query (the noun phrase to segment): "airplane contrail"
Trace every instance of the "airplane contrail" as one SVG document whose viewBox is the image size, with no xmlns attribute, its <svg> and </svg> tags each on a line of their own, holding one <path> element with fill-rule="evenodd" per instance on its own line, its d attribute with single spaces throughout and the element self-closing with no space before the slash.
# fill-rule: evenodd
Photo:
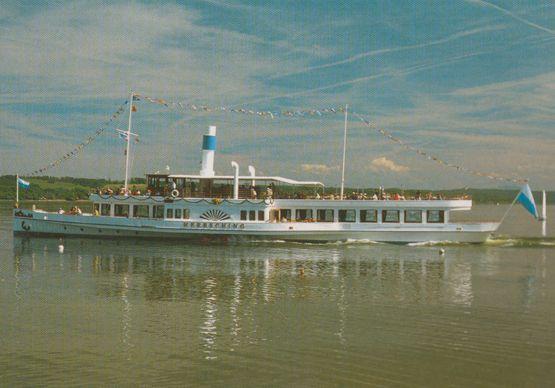
<svg viewBox="0 0 555 388">
<path fill-rule="evenodd" d="M 274 79 L 296 74 L 300 74 L 315 70 L 322 69 L 348 63 L 354 62 L 360 59 L 368 57 L 376 56 L 384 54 L 429 47 L 446 43 L 458 39 L 480 33 L 502 29 L 505 27 L 503 26 L 486 26 L 469 30 L 461 31 L 443 38 L 427 42 L 403 46 L 393 47 L 373 50 L 357 54 L 341 60 L 320 65 L 318 65 L 279 74 L 269 77 L 269 79 Z"/>
<path fill-rule="evenodd" d="M 251 100 L 246 103 L 251 104 L 282 98 L 287 98 L 335 88 L 342 86 L 359 83 L 359 82 L 368 81 L 381 78 L 406 75 L 439 67 L 447 65 L 472 57 L 489 53 L 486 51 L 479 51 L 477 52 L 469 53 L 449 58 L 440 62 L 431 62 L 407 67 L 402 69 L 392 70 L 367 76 L 360 77 L 311 89 L 294 92 Z M 231 106 L 233 107 L 242 105 L 244 104 L 236 104 Z"/>
<path fill-rule="evenodd" d="M 550 34 L 555 35 L 555 30 L 551 29 L 530 21 L 521 17 L 510 11 L 495 4 L 482 0 L 465 0 L 466 2 L 477 4 L 486 7 L 492 8 L 506 15 L 527 25 Z"/>
</svg>

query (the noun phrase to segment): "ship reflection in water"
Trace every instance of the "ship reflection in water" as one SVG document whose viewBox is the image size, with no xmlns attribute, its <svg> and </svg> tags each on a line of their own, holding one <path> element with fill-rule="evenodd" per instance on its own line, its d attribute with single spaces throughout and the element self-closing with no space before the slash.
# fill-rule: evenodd
<svg viewBox="0 0 555 388">
<path fill-rule="evenodd" d="M 13 270 L 9 280 L 4 270 L 4 290 L 13 285 L 9 310 L 15 320 L 24 322 L 19 330 L 35 332 L 35 326 L 59 326 L 56 337 L 37 342 L 31 352 L 67 352 L 94 362 L 125 366 L 157 364 L 160 369 L 138 371 L 136 377 L 152 383 L 202 378 L 215 382 L 228 377 L 234 362 L 249 368 L 252 380 L 244 379 L 243 383 L 263 382 L 262 375 L 277 384 L 304 383 L 317 381 L 341 384 L 350 381 L 377 383 L 411 383 L 465 381 L 476 362 L 488 362 L 492 372 L 484 372 L 481 382 L 494 382 L 511 361 L 531 368 L 541 382 L 542 373 L 550 373 L 535 356 L 539 344 L 546 360 L 554 356 L 553 346 L 540 345 L 546 335 L 553 341 L 554 331 L 535 332 L 548 327 L 544 312 L 539 320 L 531 319 L 553 294 L 553 286 L 548 285 L 551 250 L 536 249 L 535 256 L 517 269 L 507 270 L 506 264 L 521 256 L 523 251 L 479 246 L 448 246 L 446 256 L 438 255 L 438 247 L 416 247 L 379 244 L 276 244 L 260 243 L 229 245 L 181 245 L 151 242 L 66 239 L 64 253 L 57 252 L 57 239 L 19 239 L 14 240 Z M 101 373 L 106 382 L 130 382 L 124 376 Z M 460 368 L 449 376 L 444 371 L 455 362 Z M 500 333 L 513 335 L 510 342 L 498 342 Z M 527 340 L 519 342 L 521 329 L 527 332 Z M 109 354 L 109 360 L 95 360 L 100 354 Z M 32 316 L 41 311 L 40 322 Z M 8 341 L 7 348 L 17 344 Z"/>
</svg>

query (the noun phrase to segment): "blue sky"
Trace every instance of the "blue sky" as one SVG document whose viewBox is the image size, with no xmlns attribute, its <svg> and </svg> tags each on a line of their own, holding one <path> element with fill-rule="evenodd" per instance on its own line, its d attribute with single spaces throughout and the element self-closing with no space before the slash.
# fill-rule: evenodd
<svg viewBox="0 0 555 388">
<path fill-rule="evenodd" d="M 451 0 L 447 1 L 233 1 L 207 0 L 174 2 L 6 2 L 0 10 L 0 94 L 0 174 L 33 171 L 66 153 L 99 127 L 132 91 L 169 100 L 220 106 L 239 106 L 262 110 L 320 108 L 349 104 L 351 109 L 404 140 L 450 162 L 481 171 L 530 178 L 533 187 L 554 189 L 555 163 L 555 4 L 550 1 Z M 172 172 L 196 172 L 199 167 L 201 135 L 209 124 L 218 125 L 217 173 L 230 174 L 230 160 L 237 160 L 246 174 L 247 164 L 254 164 L 260 173 L 323 181 L 331 185 L 339 183 L 343 117 L 274 119 L 228 114 L 200 114 L 172 111 L 142 100 L 134 117 L 134 129 L 142 138 L 133 155 L 133 176 L 170 167 Z M 444 169 L 384 139 L 351 116 L 346 184 L 353 186 L 452 187 L 497 187 L 498 183 Z M 123 145 L 111 129 L 77 157 L 51 170 L 49 174 L 117 178 L 123 177 Z M 126 117 L 121 117 L 112 127 L 126 128 Z"/>
</svg>

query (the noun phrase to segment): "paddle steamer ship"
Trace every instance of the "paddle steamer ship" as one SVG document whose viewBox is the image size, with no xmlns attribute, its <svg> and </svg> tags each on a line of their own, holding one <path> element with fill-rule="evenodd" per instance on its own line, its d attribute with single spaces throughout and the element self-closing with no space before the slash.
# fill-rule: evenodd
<svg viewBox="0 0 555 388">
<path fill-rule="evenodd" d="M 324 186 L 321 182 L 293 180 L 277 176 L 257 176 L 254 168 L 249 165 L 249 175 L 239 175 L 240 166 L 232 161 L 233 175 L 215 175 L 214 162 L 216 146 L 216 128 L 211 126 L 203 138 L 201 171 L 195 175 L 161 173 L 147 174 L 147 193 L 140 193 L 128 191 L 127 178 L 121 195 L 100 192 L 89 195 L 93 204 L 92 213 L 73 214 L 14 208 L 14 233 L 60 236 L 71 235 L 97 237 L 117 237 L 189 239 L 196 238 L 284 240 L 289 241 L 343 241 L 353 239 L 402 243 L 431 241 L 484 242 L 500 225 L 494 222 L 470 223 L 457 223 L 449 221 L 451 211 L 466 211 L 471 209 L 472 201 L 468 199 L 415 199 L 395 200 L 385 197 L 369 199 L 348 199 L 326 195 Z M 291 186 L 310 191 L 314 195 L 291 198 Z"/>
</svg>

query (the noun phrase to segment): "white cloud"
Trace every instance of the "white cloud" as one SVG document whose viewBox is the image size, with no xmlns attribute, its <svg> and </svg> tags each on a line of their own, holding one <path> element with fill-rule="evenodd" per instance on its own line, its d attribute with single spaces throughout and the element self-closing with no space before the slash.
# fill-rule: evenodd
<svg viewBox="0 0 555 388">
<path fill-rule="evenodd" d="M 325 174 L 339 170 L 339 166 L 330 166 L 323 164 L 301 164 L 301 170 L 305 172 L 320 174 Z"/>
<path fill-rule="evenodd" d="M 408 172 L 409 168 L 405 166 L 396 164 L 394 161 L 390 160 L 385 157 L 380 157 L 371 161 L 370 165 L 370 169 L 377 172 L 382 171 L 390 171 L 400 173 Z"/>
<path fill-rule="evenodd" d="M 164 97 L 177 96 L 207 101 L 219 101 L 222 94 L 238 99 L 262 91 L 262 83 L 256 77 L 283 69 L 286 63 L 299 63 L 299 59 L 282 60 L 285 50 L 267 50 L 265 55 L 259 52 L 260 46 L 277 45 L 279 49 L 280 42 L 267 42 L 258 36 L 206 25 L 198 12 L 188 7 L 168 4 L 162 5 L 147 5 L 139 3 L 117 4 L 74 2 L 32 13 L 22 13 L 14 17 L 2 28 L 0 74 L 19 81 L 14 87 L 16 94 L 5 87 L 2 94 L 5 101 L 55 98 L 59 101 L 78 98 L 120 98 L 128 93 L 131 89 Z"/>
</svg>

